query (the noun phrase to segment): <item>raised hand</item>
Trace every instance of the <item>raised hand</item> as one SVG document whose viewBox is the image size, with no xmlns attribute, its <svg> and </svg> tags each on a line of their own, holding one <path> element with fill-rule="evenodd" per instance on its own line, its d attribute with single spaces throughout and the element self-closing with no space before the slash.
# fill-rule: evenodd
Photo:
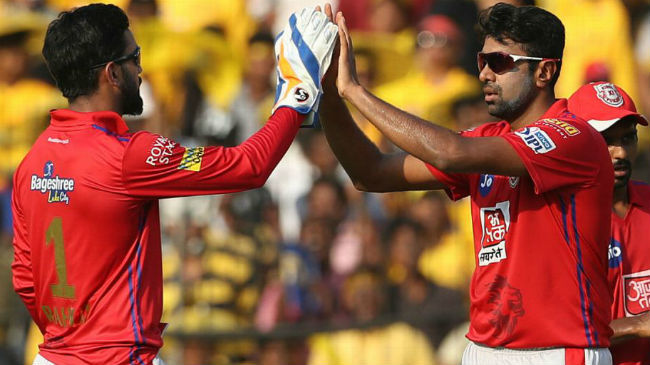
<svg viewBox="0 0 650 365">
<path fill-rule="evenodd" d="M 321 82 L 331 62 L 333 50 L 336 40 L 337 28 L 324 13 L 315 9 L 306 8 L 290 16 L 289 23 L 276 39 L 275 48 L 275 53 L 278 63 L 277 68 L 278 82 L 276 92 L 276 100 L 273 111 L 280 107 L 289 107 L 303 114 L 309 114 L 302 126 L 310 127 L 317 124 L 318 110 L 321 96 L 323 92 Z"/>
<path fill-rule="evenodd" d="M 358 79 L 355 62 L 353 47 L 350 35 L 346 25 L 344 16 L 340 11 L 336 15 L 336 23 L 338 26 L 338 31 L 340 47 L 338 62 L 338 75 L 336 81 L 336 85 L 340 96 L 345 98 L 351 89 L 360 86 Z"/>
</svg>

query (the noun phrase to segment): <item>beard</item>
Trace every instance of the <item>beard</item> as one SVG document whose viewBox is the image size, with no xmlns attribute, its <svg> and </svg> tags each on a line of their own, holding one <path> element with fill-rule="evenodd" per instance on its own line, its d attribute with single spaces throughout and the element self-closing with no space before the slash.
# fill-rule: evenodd
<svg viewBox="0 0 650 365">
<path fill-rule="evenodd" d="M 120 88 L 122 96 L 121 102 L 123 115 L 132 115 L 137 116 L 141 114 L 143 110 L 143 100 L 140 95 L 139 90 L 139 86 L 141 82 L 140 77 L 136 81 L 127 70 L 123 68 L 124 80 L 124 84 Z"/>
<path fill-rule="evenodd" d="M 631 167 L 631 162 L 628 160 L 616 160 L 613 165 L 615 170 L 627 170 L 627 173 L 621 176 L 615 176 L 614 184 L 614 188 L 617 189 L 621 188 L 626 187 L 631 177 L 632 170 Z"/>
<path fill-rule="evenodd" d="M 536 89 L 534 85 L 532 74 L 531 73 L 530 77 L 526 77 L 523 83 L 520 87 L 522 91 L 513 99 L 505 102 L 502 98 L 502 89 L 498 84 L 490 85 L 491 88 L 495 90 L 500 97 L 497 101 L 491 104 L 488 104 L 488 110 L 489 114 L 503 120 L 510 121 L 515 119 L 522 114 L 534 98 L 536 93 Z"/>
</svg>

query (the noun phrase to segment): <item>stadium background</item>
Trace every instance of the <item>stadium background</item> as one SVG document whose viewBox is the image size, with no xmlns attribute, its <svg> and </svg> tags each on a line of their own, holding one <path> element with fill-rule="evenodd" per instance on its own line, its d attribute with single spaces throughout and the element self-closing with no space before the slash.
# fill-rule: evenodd
<svg viewBox="0 0 650 365">
<path fill-rule="evenodd" d="M 161 202 L 164 284 L 164 322 L 170 323 L 161 355 L 169 365 L 228 364 L 289 365 L 458 364 L 465 344 L 468 287 L 474 263 L 468 200 L 451 203 L 439 192 L 371 194 L 356 191 L 332 154 L 320 130 L 303 130 L 264 188 L 239 194 L 166 200 Z M 269 115 L 275 89 L 273 39 L 293 10 L 323 2 L 309 0 L 109 0 L 127 11 L 133 32 L 142 49 L 144 114 L 128 121 L 132 130 L 146 129 L 172 137 L 188 146 L 211 144 L 236 145 L 253 133 Z M 377 95 L 414 114 L 459 131 L 489 120 L 476 76 L 475 55 L 480 44 L 473 32 L 477 12 L 494 1 L 484 0 L 338 0 L 332 5 L 344 11 L 353 34 L 360 77 Z M 0 0 L 0 365 L 30 363 L 41 340 L 11 285 L 10 265 L 12 258 L 10 197 L 12 172 L 48 121 L 48 110 L 67 105 L 47 73 L 40 54 L 45 27 L 59 11 L 89 3 L 77 0 Z M 610 80 L 627 90 L 642 111 L 650 110 L 650 1 L 639 0 L 538 0 L 537 4 L 553 12 L 564 22 L 568 38 L 557 93 L 562 98 L 587 81 Z M 650 134 L 643 131 L 635 178 L 648 181 L 650 162 Z M 353 110 L 353 116 L 368 136 L 387 152 L 396 149 Z"/>
</svg>

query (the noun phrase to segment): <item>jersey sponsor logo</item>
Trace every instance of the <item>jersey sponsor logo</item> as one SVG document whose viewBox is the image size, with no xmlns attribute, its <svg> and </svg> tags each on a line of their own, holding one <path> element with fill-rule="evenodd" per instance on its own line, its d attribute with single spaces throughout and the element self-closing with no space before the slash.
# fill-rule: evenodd
<svg viewBox="0 0 650 365">
<path fill-rule="evenodd" d="M 650 310 L 650 270 L 646 270 L 641 272 L 623 275 L 623 281 L 625 296 L 625 308 L 626 316 L 634 316 Z"/>
<path fill-rule="evenodd" d="M 622 262 L 622 244 L 618 241 L 613 238 L 611 238 L 608 249 L 608 262 L 610 268 L 615 268 L 620 266 Z"/>
<path fill-rule="evenodd" d="M 494 175 L 485 174 L 481 174 L 479 180 L 479 192 L 482 197 L 484 197 L 488 195 L 489 194 L 494 183 Z"/>
<path fill-rule="evenodd" d="M 53 143 L 67 144 L 69 143 L 69 139 L 64 139 L 64 140 L 56 138 L 48 137 L 47 141 Z"/>
<path fill-rule="evenodd" d="M 170 160 L 168 156 L 171 156 L 173 152 L 173 148 L 177 145 L 175 142 L 163 136 L 159 136 L 154 142 L 152 146 L 146 159 L 146 163 L 152 166 L 156 166 L 159 164 L 168 164 Z"/>
<path fill-rule="evenodd" d="M 529 148 L 530 148 L 537 154 L 543 154 L 553 150 L 557 147 L 548 135 L 548 134 L 537 127 L 527 127 L 521 130 L 514 133 L 519 136 Z"/>
<path fill-rule="evenodd" d="M 536 123 L 544 124 L 551 127 L 557 131 L 562 135 L 571 137 L 580 134 L 580 130 L 576 127 L 569 123 L 558 119 L 542 119 Z"/>
<path fill-rule="evenodd" d="M 488 285 L 488 304 L 490 312 L 490 317 L 489 322 L 494 328 L 494 335 L 498 338 L 511 335 L 518 322 L 518 318 L 523 316 L 525 312 L 523 300 L 523 296 L 520 289 L 516 288 L 509 284 L 504 276 L 496 275 L 494 281 Z"/>
<path fill-rule="evenodd" d="M 47 161 L 44 166 L 43 172 L 43 176 L 38 176 L 36 173 L 31 176 L 30 190 L 39 192 L 43 194 L 47 194 L 48 203 L 61 203 L 69 204 L 69 193 L 74 191 L 74 179 L 70 178 L 63 178 L 57 175 L 54 175 L 54 163 L 50 161 Z"/>
<path fill-rule="evenodd" d="M 509 229 L 510 224 L 509 201 L 505 201 L 496 204 L 494 207 L 484 207 L 480 209 L 480 216 L 482 229 L 481 248 L 478 255 L 479 266 L 486 266 L 490 264 L 497 263 L 507 258 L 506 245 L 506 235 Z"/>
<path fill-rule="evenodd" d="M 194 171 L 200 171 L 202 162 L 202 159 L 204 155 L 204 147 L 198 147 L 194 148 L 186 148 L 185 152 L 181 161 L 179 165 L 178 169 Z"/>
<path fill-rule="evenodd" d="M 603 102 L 608 105 L 614 107 L 620 107 L 624 102 L 623 98 L 614 85 L 610 83 L 604 83 L 602 84 L 594 85 L 597 97 Z"/>
</svg>

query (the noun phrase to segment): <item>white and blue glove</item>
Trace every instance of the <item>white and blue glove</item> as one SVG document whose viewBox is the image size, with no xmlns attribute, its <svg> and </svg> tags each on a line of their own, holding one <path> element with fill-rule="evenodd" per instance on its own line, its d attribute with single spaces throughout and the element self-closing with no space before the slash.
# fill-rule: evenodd
<svg viewBox="0 0 650 365">
<path fill-rule="evenodd" d="M 288 26 L 277 36 L 275 43 L 275 53 L 278 64 L 277 69 L 278 82 L 276 91 L 275 102 L 272 112 L 281 107 L 289 107 L 302 114 L 308 115 L 301 127 L 314 127 L 318 125 L 318 109 L 321 96 L 323 92 L 321 82 L 330 64 L 338 32 L 337 26 L 328 20 L 325 14 L 314 9 L 305 8 L 301 11 L 291 15 Z"/>
</svg>

